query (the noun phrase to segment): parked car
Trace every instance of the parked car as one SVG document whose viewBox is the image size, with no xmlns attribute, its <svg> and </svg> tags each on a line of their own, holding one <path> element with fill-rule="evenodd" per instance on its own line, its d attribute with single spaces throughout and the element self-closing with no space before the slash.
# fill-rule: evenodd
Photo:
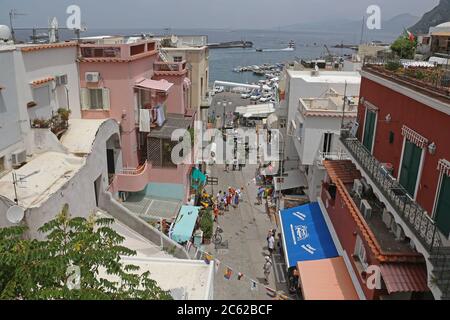
<svg viewBox="0 0 450 320">
<path fill-rule="evenodd" d="M 272 98 L 272 96 L 264 96 L 258 100 L 261 102 L 269 102 Z"/>
<path fill-rule="evenodd" d="M 220 93 L 224 92 L 225 88 L 222 86 L 218 86 L 220 87 L 215 87 L 214 90 L 215 93 Z"/>
<path fill-rule="evenodd" d="M 241 94 L 241 96 L 242 99 L 247 99 L 251 97 L 252 95 L 252 93 L 245 93 Z"/>
<path fill-rule="evenodd" d="M 254 101 L 258 101 L 261 97 L 261 95 L 257 94 L 253 95 L 250 97 L 250 100 Z"/>
</svg>

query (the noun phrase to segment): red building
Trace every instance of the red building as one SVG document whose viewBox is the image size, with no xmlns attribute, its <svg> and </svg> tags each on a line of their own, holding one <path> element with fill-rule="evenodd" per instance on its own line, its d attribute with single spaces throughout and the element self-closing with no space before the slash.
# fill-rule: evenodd
<svg viewBox="0 0 450 320">
<path fill-rule="evenodd" d="M 385 65 L 366 64 L 363 68 L 356 130 L 342 130 L 341 144 L 355 168 L 344 166 L 340 174 L 333 174 L 336 165 L 328 165 L 328 178 L 322 192 L 322 199 L 344 250 L 350 250 L 349 254 L 355 254 L 362 245 L 368 253 L 366 265 L 380 265 L 384 281 L 387 272 L 383 265 L 391 259 L 383 260 L 383 255 L 376 251 L 390 253 L 382 239 L 387 235 L 380 227 L 384 225 L 399 243 L 408 244 L 413 253 L 420 253 L 426 265 L 429 287 L 435 299 L 450 299 L 450 149 L 446 144 L 450 136 L 450 92 L 445 70 L 435 68 L 401 67 L 395 71 Z M 363 289 L 367 298 L 376 298 L 386 294 L 383 290 L 373 292 Z M 411 250 L 404 246 L 398 248 L 403 255 Z M 370 238 L 377 239 L 379 246 L 370 242 Z M 352 264 L 353 269 L 358 272 L 358 265 Z M 409 273 L 403 270 L 399 276 Z M 379 219 L 377 226 L 373 219 Z M 343 205 L 330 205 L 337 202 Z M 402 264 L 408 261 L 401 258 Z M 344 181 L 349 174 L 350 180 Z M 417 294 L 409 297 L 416 298 Z"/>
</svg>

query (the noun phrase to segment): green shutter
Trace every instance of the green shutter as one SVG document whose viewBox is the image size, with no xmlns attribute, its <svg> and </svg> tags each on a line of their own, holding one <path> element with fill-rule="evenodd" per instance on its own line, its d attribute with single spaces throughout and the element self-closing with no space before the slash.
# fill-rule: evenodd
<svg viewBox="0 0 450 320">
<path fill-rule="evenodd" d="M 444 174 L 439 194 L 438 203 L 436 209 L 436 222 L 439 229 L 444 235 L 448 237 L 450 233 L 450 177 L 445 175 Z"/>
<path fill-rule="evenodd" d="M 400 183 L 407 191 L 411 197 L 414 197 L 416 186 L 419 170 L 422 153 L 422 149 L 417 146 L 413 143 L 407 140 L 406 140 L 403 156 L 400 177 Z"/>
<path fill-rule="evenodd" d="M 366 115 L 365 130 L 364 128 L 363 144 L 367 149 L 370 152 L 372 152 L 373 141 L 374 139 L 375 128 L 376 112 L 371 110 L 367 110 Z"/>
</svg>

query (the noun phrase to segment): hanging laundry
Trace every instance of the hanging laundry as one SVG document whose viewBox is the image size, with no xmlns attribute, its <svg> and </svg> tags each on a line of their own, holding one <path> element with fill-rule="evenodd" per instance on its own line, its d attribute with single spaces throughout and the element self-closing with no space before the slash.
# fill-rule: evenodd
<svg viewBox="0 0 450 320">
<path fill-rule="evenodd" d="M 150 114 L 148 109 L 140 109 L 139 118 L 139 130 L 142 132 L 150 132 L 151 115 Z"/>
<path fill-rule="evenodd" d="M 164 108 L 162 106 L 158 106 L 157 111 L 157 123 L 160 127 L 164 124 L 165 120 Z"/>
</svg>

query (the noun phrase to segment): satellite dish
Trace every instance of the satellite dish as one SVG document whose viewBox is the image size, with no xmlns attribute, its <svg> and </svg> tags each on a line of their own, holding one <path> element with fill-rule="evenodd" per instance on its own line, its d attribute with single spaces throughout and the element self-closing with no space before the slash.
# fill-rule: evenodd
<svg viewBox="0 0 450 320">
<path fill-rule="evenodd" d="M 178 41 L 178 37 L 176 35 L 172 35 L 171 38 L 171 40 L 172 44 L 176 44 Z"/>
<path fill-rule="evenodd" d="M 10 39 L 11 37 L 11 32 L 9 27 L 5 25 L 0 25 L 0 40 L 4 40 L 5 41 Z"/>
<path fill-rule="evenodd" d="M 8 221 L 14 224 L 18 224 L 19 223 L 23 220 L 24 216 L 24 209 L 16 205 L 11 207 L 7 210 L 6 216 Z"/>
</svg>

